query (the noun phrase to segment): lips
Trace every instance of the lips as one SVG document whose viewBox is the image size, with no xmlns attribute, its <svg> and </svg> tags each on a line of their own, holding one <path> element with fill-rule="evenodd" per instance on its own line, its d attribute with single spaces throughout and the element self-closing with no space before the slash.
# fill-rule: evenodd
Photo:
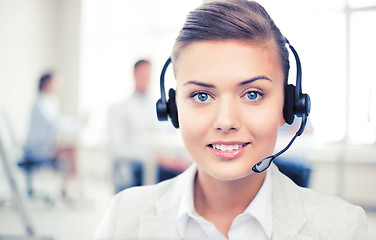
<svg viewBox="0 0 376 240">
<path fill-rule="evenodd" d="M 250 143 L 238 142 L 226 142 L 228 143 L 222 142 L 218 142 L 216 143 L 208 144 L 208 147 L 211 152 L 217 157 L 223 159 L 230 160 L 228 159 L 233 159 L 238 157 L 242 154 L 245 149 L 245 147 Z"/>
</svg>

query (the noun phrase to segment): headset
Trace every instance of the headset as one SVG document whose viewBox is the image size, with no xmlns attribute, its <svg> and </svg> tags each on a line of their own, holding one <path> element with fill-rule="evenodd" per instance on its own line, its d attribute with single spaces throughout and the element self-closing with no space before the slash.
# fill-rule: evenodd
<svg viewBox="0 0 376 240">
<path fill-rule="evenodd" d="M 274 159 L 284 153 L 290 147 L 297 137 L 301 135 L 304 131 L 311 108 L 311 101 L 309 95 L 302 92 L 302 87 L 301 82 L 302 76 L 301 63 L 297 52 L 285 37 L 285 42 L 289 47 L 294 56 L 296 63 L 296 82 L 295 86 L 292 84 L 288 84 L 285 88 L 285 95 L 283 113 L 284 118 L 286 123 L 290 125 L 293 123 L 295 116 L 303 118 L 302 119 L 300 127 L 286 147 L 280 151 L 262 160 L 253 166 L 252 170 L 255 172 L 260 173 L 267 169 L 271 164 Z M 171 58 L 168 58 L 163 67 L 160 77 L 160 86 L 161 98 L 157 101 L 156 106 L 157 116 L 159 121 L 168 121 L 169 117 L 175 128 L 179 128 L 178 113 L 175 96 L 176 96 L 175 90 L 171 88 L 169 91 L 169 96 L 168 100 L 166 99 L 165 88 L 165 73 L 171 62 Z"/>
</svg>

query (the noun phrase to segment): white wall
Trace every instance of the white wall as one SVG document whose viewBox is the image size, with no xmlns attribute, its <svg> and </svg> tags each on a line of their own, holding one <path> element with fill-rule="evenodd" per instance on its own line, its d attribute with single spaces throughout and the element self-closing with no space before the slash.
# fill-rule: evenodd
<svg viewBox="0 0 376 240">
<path fill-rule="evenodd" d="M 80 33 L 80 0 L 0 0 L 0 96 L 0 111 L 6 111 L 13 124 L 18 139 L 22 140 L 26 134 L 28 117 L 31 105 L 37 91 L 37 85 L 40 74 L 49 69 L 56 69 L 64 75 L 65 81 L 60 93 L 63 110 L 73 112 L 77 111 L 78 101 L 78 92 Z"/>
</svg>

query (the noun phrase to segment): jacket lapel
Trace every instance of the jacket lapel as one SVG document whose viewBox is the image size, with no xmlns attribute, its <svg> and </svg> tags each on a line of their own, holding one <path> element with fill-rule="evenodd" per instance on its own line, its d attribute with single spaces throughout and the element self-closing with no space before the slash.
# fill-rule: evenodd
<svg viewBox="0 0 376 240">
<path fill-rule="evenodd" d="M 299 232 L 306 222 L 307 220 L 304 208 L 300 199 L 298 186 L 280 172 L 274 164 L 271 166 L 273 183 L 272 208 L 272 220 L 273 236 L 273 240 L 290 240 L 294 240 L 313 239 L 308 236 L 303 236 L 299 235 Z"/>
<path fill-rule="evenodd" d="M 140 239 L 180 239 L 176 224 L 180 200 L 184 186 L 190 178 L 194 171 L 196 171 L 196 168 L 193 163 L 192 166 L 183 173 L 174 179 L 167 181 L 171 181 L 165 187 L 157 201 L 156 206 L 155 212 L 151 214 L 140 216 L 140 223 L 139 230 L 138 234 Z"/>
<path fill-rule="evenodd" d="M 180 239 L 179 235 L 177 231 L 175 223 L 176 221 L 176 215 L 172 214 L 167 214 L 164 216 L 161 215 L 157 216 L 140 216 L 140 223 L 138 235 L 140 239 Z"/>
</svg>

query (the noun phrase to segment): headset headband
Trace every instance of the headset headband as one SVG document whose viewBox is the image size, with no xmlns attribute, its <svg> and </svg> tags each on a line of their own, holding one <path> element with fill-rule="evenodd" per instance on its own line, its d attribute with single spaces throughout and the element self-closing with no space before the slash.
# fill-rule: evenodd
<svg viewBox="0 0 376 240">
<path fill-rule="evenodd" d="M 160 87 L 161 97 L 157 102 L 157 116 L 159 121 L 167 121 L 168 119 L 169 112 L 167 108 L 168 104 L 166 97 L 164 84 L 165 80 L 164 79 L 166 70 L 171 62 L 171 57 L 169 57 L 165 63 L 162 70 L 160 77 Z"/>
</svg>

